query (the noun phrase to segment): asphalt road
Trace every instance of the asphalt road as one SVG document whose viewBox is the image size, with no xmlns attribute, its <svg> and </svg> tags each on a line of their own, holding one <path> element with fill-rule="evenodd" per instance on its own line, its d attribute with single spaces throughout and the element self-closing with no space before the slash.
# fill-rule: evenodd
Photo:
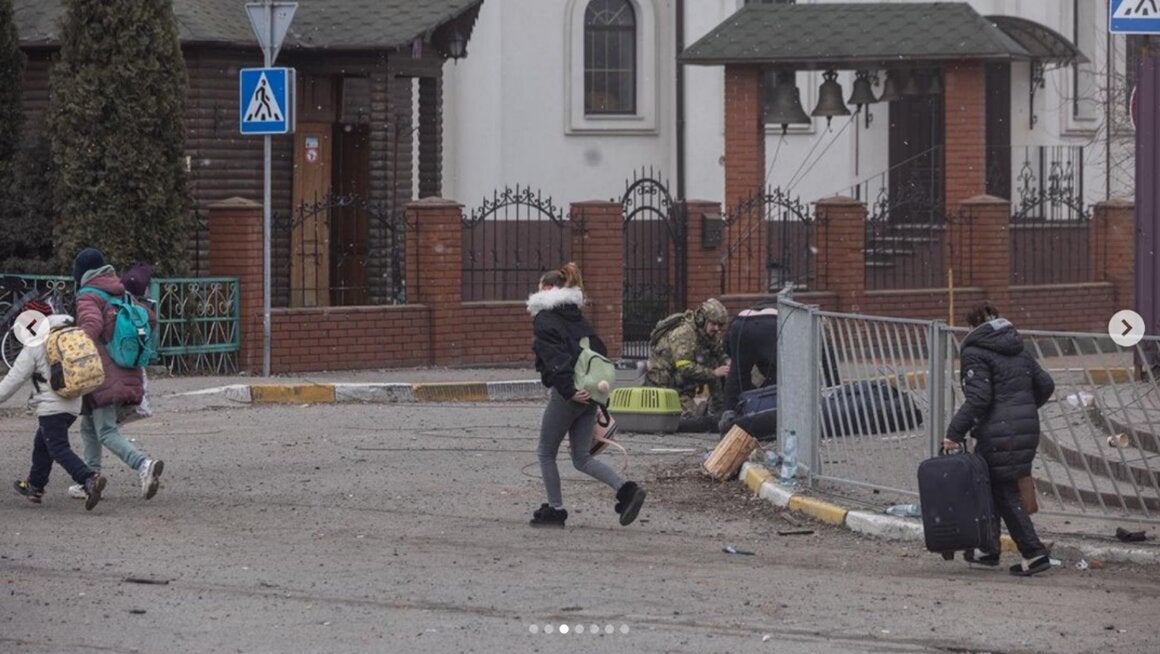
<svg viewBox="0 0 1160 654">
<path fill-rule="evenodd" d="M 150 502 L 138 498 L 135 474 L 106 453 L 109 484 L 103 502 L 91 513 L 63 493 L 69 480 L 56 467 L 45 504 L 33 505 L 9 490 L 0 497 L 0 651 L 41 652 L 670 652 L 1157 652 L 1160 644 L 1155 618 L 1160 591 L 1160 569 L 1126 566 L 1080 571 L 1068 565 L 1031 579 L 944 561 L 914 545 L 867 540 L 837 528 L 811 524 L 813 535 L 778 536 L 791 525 L 765 502 L 748 500 L 740 483 L 712 483 L 696 474 L 697 454 L 652 450 L 702 447 L 706 441 L 690 437 L 631 437 L 630 473 L 651 491 L 638 523 L 624 529 L 616 521 L 611 490 L 583 479 L 565 463 L 565 500 L 571 515 L 566 530 L 533 530 L 525 522 L 543 499 L 534 454 L 540 407 L 533 403 L 494 404 L 241 407 L 178 406 L 126 429 L 147 451 L 166 460 L 162 491 Z M 33 418 L 9 411 L 0 414 L 1 477 L 6 485 L 26 474 Z M 753 557 L 722 553 L 725 544 L 753 551 Z"/>
</svg>

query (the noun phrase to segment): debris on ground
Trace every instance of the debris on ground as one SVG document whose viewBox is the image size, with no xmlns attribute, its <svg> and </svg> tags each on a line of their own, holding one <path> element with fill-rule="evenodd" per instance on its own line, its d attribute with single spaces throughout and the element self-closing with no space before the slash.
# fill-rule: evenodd
<svg viewBox="0 0 1160 654">
<path fill-rule="evenodd" d="M 1130 532 L 1120 526 L 1116 530 L 1116 537 L 1122 542 L 1142 542 L 1147 540 L 1147 536 L 1145 531 Z"/>
</svg>

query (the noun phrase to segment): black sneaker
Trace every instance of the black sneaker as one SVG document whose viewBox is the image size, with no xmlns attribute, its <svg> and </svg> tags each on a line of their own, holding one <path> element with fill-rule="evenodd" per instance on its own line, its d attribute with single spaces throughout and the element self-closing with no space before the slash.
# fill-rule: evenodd
<svg viewBox="0 0 1160 654">
<path fill-rule="evenodd" d="M 529 521 L 530 526 L 537 527 L 556 527 L 563 528 L 568 515 L 566 509 L 554 509 L 545 503 L 533 513 L 533 518 Z"/>
<path fill-rule="evenodd" d="M 14 482 L 13 486 L 16 492 L 26 497 L 32 503 L 41 504 L 44 493 L 44 489 L 31 486 L 25 479 Z"/>
<path fill-rule="evenodd" d="M 1024 559 L 1019 563 L 1013 565 L 1008 569 L 1012 575 L 1019 576 L 1031 576 L 1049 570 L 1052 568 L 1049 555 L 1042 555 L 1030 560 Z"/>
<path fill-rule="evenodd" d="M 628 481 L 617 490 L 617 503 L 614 508 L 616 512 L 620 514 L 620 525 L 626 526 L 632 523 L 636 518 L 640 510 L 646 495 L 646 491 L 634 482 Z"/>
<path fill-rule="evenodd" d="M 85 481 L 84 487 L 87 494 L 85 505 L 85 510 L 92 510 L 99 502 L 101 498 L 101 494 L 106 485 L 107 481 L 100 473 L 95 473 Z"/>
<path fill-rule="evenodd" d="M 991 567 L 998 566 L 1000 561 L 1000 553 L 992 553 L 988 554 L 976 548 L 963 551 L 963 557 L 967 562 Z"/>
</svg>

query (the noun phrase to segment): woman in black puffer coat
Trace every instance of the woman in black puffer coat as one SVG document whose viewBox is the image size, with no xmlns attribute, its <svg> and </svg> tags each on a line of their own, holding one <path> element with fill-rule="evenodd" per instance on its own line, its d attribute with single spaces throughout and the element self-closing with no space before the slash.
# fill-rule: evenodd
<svg viewBox="0 0 1160 654">
<path fill-rule="evenodd" d="M 1054 381 L 1024 347 L 1018 331 L 988 302 L 974 308 L 966 317 L 972 330 L 963 341 L 960 354 L 961 378 L 965 401 L 952 418 L 944 442 L 945 450 L 954 451 L 960 449 L 969 430 L 976 441 L 976 452 L 985 459 L 989 467 L 996 520 L 1002 519 L 1022 555 L 1022 562 L 1011 567 L 1012 574 L 1027 576 L 1050 569 L 1049 553 L 1039 539 L 1029 516 L 1025 511 L 1018 485 L 1019 479 L 1029 476 L 1040 438 L 1039 408 L 1045 404 L 1054 391 Z M 994 566 L 999 564 L 998 529 L 996 524 L 996 540 L 987 551 L 976 550 L 964 553 L 968 561 Z"/>
</svg>

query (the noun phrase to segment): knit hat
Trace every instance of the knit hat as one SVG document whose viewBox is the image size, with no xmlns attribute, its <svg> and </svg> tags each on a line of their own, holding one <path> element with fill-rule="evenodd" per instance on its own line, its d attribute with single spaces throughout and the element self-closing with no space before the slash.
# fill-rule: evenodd
<svg viewBox="0 0 1160 654">
<path fill-rule="evenodd" d="M 78 285 L 81 284 L 84 274 L 91 270 L 103 267 L 106 263 L 102 253 L 98 249 L 92 248 L 85 248 L 75 257 L 73 265 L 73 278 Z"/>
<path fill-rule="evenodd" d="M 122 284 L 129 293 L 136 297 L 141 297 L 146 296 L 151 279 L 155 272 L 154 267 L 144 262 L 138 262 L 131 267 L 125 273 L 121 279 Z"/>
</svg>

